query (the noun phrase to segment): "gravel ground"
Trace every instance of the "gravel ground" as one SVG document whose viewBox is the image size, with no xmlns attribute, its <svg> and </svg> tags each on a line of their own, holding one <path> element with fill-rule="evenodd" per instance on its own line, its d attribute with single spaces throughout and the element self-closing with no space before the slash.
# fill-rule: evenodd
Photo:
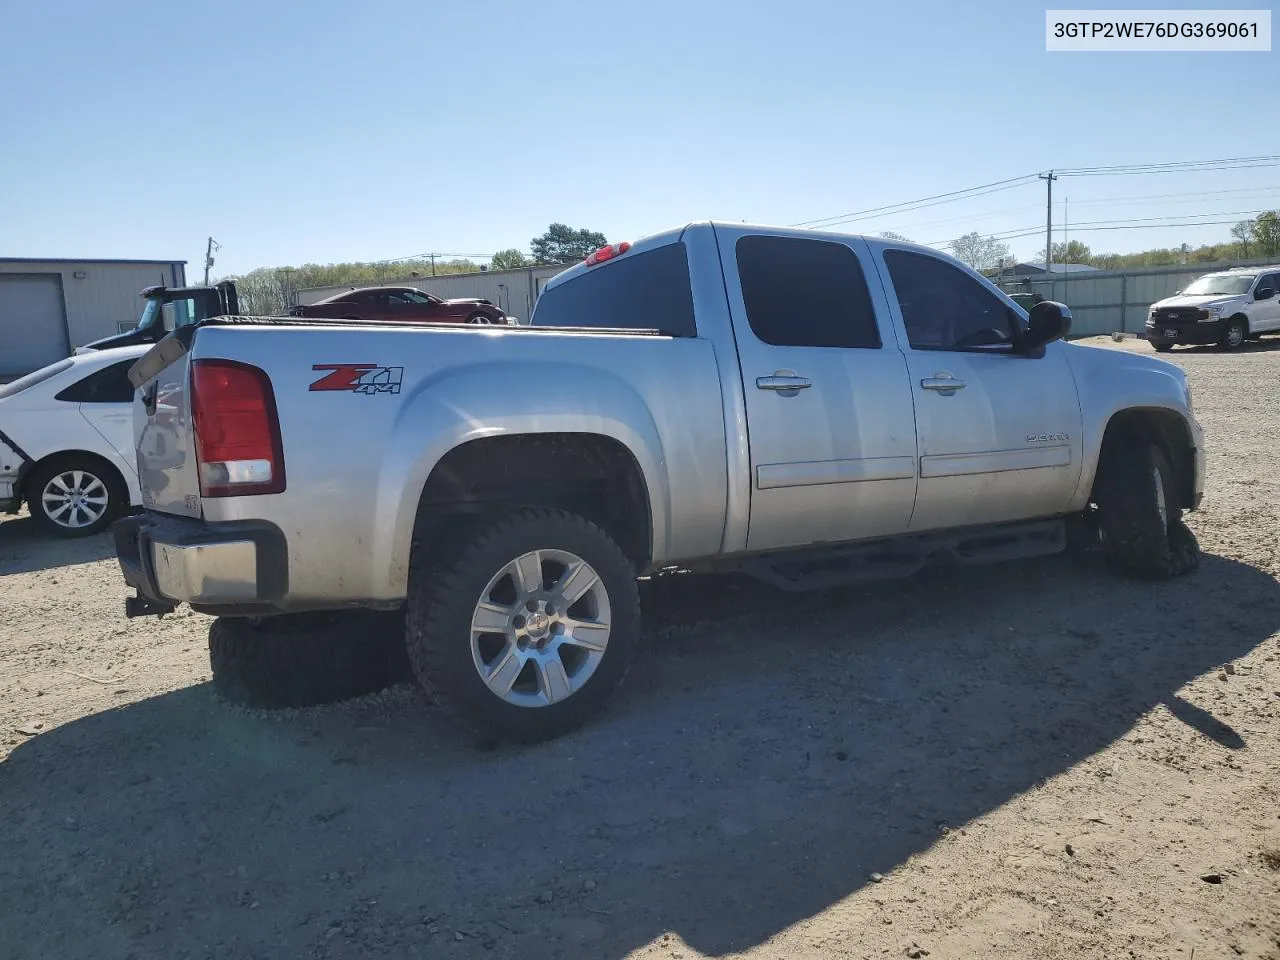
<svg viewBox="0 0 1280 960">
<path fill-rule="evenodd" d="M 406 686 L 336 707 L 268 715 L 221 704 L 209 687 L 205 617 L 188 613 L 130 624 L 121 614 L 123 587 L 105 538 L 68 544 L 43 541 L 25 516 L 0 522 L 0 956 L 7 958 L 680 957 L 1182 958 L 1280 957 L 1280 342 L 1232 354 L 1180 350 L 1210 440 L 1206 505 L 1189 519 L 1207 555 L 1196 576 L 1159 585 L 1122 582 L 1067 557 L 795 598 L 737 579 L 675 579 L 646 589 L 647 652 L 611 713 L 576 735 L 532 749 L 494 749 L 459 736 Z"/>
</svg>

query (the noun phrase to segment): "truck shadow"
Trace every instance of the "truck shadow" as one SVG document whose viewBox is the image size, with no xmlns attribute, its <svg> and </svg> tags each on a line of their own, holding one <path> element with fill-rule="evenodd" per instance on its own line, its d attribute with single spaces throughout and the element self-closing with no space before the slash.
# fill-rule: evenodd
<svg viewBox="0 0 1280 960">
<path fill-rule="evenodd" d="M 944 835 L 1104 749 L 1158 706 L 1228 748 L 1247 751 L 1251 744 L 1213 714 L 1177 696 L 1187 681 L 1249 652 L 1280 627 L 1280 586 L 1266 573 L 1230 560 L 1208 556 L 1195 578 L 1164 584 L 1125 583 L 1063 559 L 929 576 L 898 584 L 791 597 L 736 578 L 658 581 L 645 588 L 650 649 L 613 711 L 576 735 L 530 749 L 480 747 L 443 723 L 407 687 L 333 708 L 266 716 L 225 706 L 202 684 L 75 721 L 21 744 L 0 768 L 0 934 L 13 956 L 101 957 L 426 955 L 620 958 L 672 931 L 697 950 L 716 955 L 749 948 L 859 890 L 873 871 L 885 874 Z"/>
<path fill-rule="evenodd" d="M 114 556 L 113 542 L 109 533 L 77 539 L 61 539 L 42 530 L 26 512 L 16 517 L 0 517 L 0 577 L 12 574 L 34 572 L 99 561 Z"/>
</svg>

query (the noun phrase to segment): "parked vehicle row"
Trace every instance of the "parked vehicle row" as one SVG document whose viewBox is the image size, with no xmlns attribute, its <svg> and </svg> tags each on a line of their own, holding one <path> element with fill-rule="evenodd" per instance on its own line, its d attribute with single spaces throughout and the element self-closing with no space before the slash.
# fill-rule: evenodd
<svg viewBox="0 0 1280 960">
<path fill-rule="evenodd" d="M 122 511 L 141 502 L 137 475 L 133 418 L 134 391 L 127 372 L 150 347 L 146 344 L 80 354 L 57 362 L 0 388 L 0 512 L 14 513 L 26 502 L 34 519 L 47 531 L 58 536 L 77 537 L 102 532 Z"/>
<path fill-rule="evenodd" d="M 1204 345 L 1216 344 L 1225 350 L 1237 349 L 1247 341 L 1269 333 L 1280 333 L 1280 266 L 1257 268 L 1243 268 L 1208 274 L 1196 280 L 1178 294 L 1151 305 L 1146 323 L 1146 336 L 1157 351 L 1167 352 L 1177 345 L 1191 344 Z"/>
<path fill-rule="evenodd" d="M 410 321 L 478 324 L 485 325 L 515 323 L 504 312 L 487 299 L 466 298 L 460 299 L 442 299 L 411 287 L 384 286 L 359 288 L 336 294 L 312 304 L 293 306 L 289 315 L 296 317 L 365 320 L 392 323 Z"/>
<path fill-rule="evenodd" d="M 600 251 L 547 283 L 529 325 L 481 333 L 472 327 L 209 319 L 160 341 L 132 368 L 143 513 L 116 525 L 116 549 L 126 581 L 135 589 L 127 614 L 161 614 L 184 602 L 220 617 L 223 652 L 274 642 L 261 624 L 318 611 L 406 609 L 408 653 L 419 681 L 459 718 L 506 739 L 529 740 L 562 734 L 601 708 L 624 677 L 639 640 L 638 575 L 669 567 L 740 570 L 788 590 L 908 573 L 934 561 L 967 564 L 1035 556 L 1063 550 L 1069 528 L 1089 529 L 1120 571 L 1163 578 L 1195 569 L 1197 544 L 1179 516 L 1201 503 L 1204 445 L 1182 369 L 1152 357 L 1064 343 L 1071 313 L 1059 303 L 1038 302 L 1027 315 L 985 278 L 935 250 L 889 240 L 708 221 Z M 259 657 L 258 668 L 287 670 L 273 682 L 294 687 L 307 664 Z"/>
</svg>

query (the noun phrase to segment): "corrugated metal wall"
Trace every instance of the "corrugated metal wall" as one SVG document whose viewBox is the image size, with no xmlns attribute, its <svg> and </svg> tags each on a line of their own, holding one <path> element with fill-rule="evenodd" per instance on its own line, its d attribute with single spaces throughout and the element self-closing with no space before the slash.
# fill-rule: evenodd
<svg viewBox="0 0 1280 960">
<path fill-rule="evenodd" d="M 1149 306 L 1154 302 L 1171 296 L 1202 275 L 1234 266 L 1267 265 L 1275 261 L 1259 260 L 1237 261 L 1180 265 L 1119 271 L 1103 271 L 1032 277 L 1018 280 L 1004 280 L 998 284 L 1005 290 L 1035 292 L 1048 299 L 1066 303 L 1073 313 L 1072 336 L 1085 336 L 1123 332 L 1139 333 L 1143 331 Z"/>
<path fill-rule="evenodd" d="M 54 275 L 60 277 L 63 294 L 68 340 L 72 348 L 135 325 L 143 307 L 138 294 L 144 287 L 159 284 L 170 286 L 185 286 L 185 262 L 95 261 L 51 261 L 0 259 L 0 272 L 33 275 Z"/>
<path fill-rule="evenodd" d="M 493 271 L 432 277 L 417 277 L 388 280 L 368 285 L 413 287 L 443 299 L 458 298 L 486 298 L 499 306 L 508 313 L 527 323 L 532 311 L 533 305 L 545 282 L 568 267 L 556 265 L 504 271 Z M 298 293 L 298 304 L 309 304 L 349 289 L 350 285 L 302 289 Z"/>
</svg>

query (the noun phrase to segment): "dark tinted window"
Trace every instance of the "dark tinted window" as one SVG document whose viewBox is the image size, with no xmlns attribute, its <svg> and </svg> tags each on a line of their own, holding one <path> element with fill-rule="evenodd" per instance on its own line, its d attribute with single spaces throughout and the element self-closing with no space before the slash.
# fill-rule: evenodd
<svg viewBox="0 0 1280 960">
<path fill-rule="evenodd" d="M 888 250 L 884 255 L 897 296 L 910 344 L 914 349 L 959 350 L 1010 345 L 1019 330 L 1017 315 L 975 279 L 954 266 L 930 256 L 897 250 Z"/>
<path fill-rule="evenodd" d="M 628 255 L 592 268 L 580 276 L 547 291 L 537 301 L 532 322 L 538 326 L 644 329 L 656 329 L 673 336 L 691 337 L 696 335 L 690 279 L 685 244 L 677 242 L 643 253 Z"/>
<path fill-rule="evenodd" d="M 57 394 L 56 399 L 70 402 L 93 403 L 131 403 L 134 396 L 134 390 L 128 379 L 127 374 L 137 358 L 132 358 L 111 365 L 85 377 L 65 388 Z"/>
<path fill-rule="evenodd" d="M 745 236 L 736 243 L 736 256 L 748 321 L 757 338 L 771 345 L 858 348 L 880 348 L 881 342 L 864 274 L 855 253 L 844 244 L 808 239 L 760 236 Z"/>
<path fill-rule="evenodd" d="M 1272 274 L 1261 277 L 1255 289 L 1260 289 L 1264 287 L 1270 288 L 1274 295 L 1277 291 L 1277 287 L 1280 286 L 1280 274 Z"/>
</svg>

